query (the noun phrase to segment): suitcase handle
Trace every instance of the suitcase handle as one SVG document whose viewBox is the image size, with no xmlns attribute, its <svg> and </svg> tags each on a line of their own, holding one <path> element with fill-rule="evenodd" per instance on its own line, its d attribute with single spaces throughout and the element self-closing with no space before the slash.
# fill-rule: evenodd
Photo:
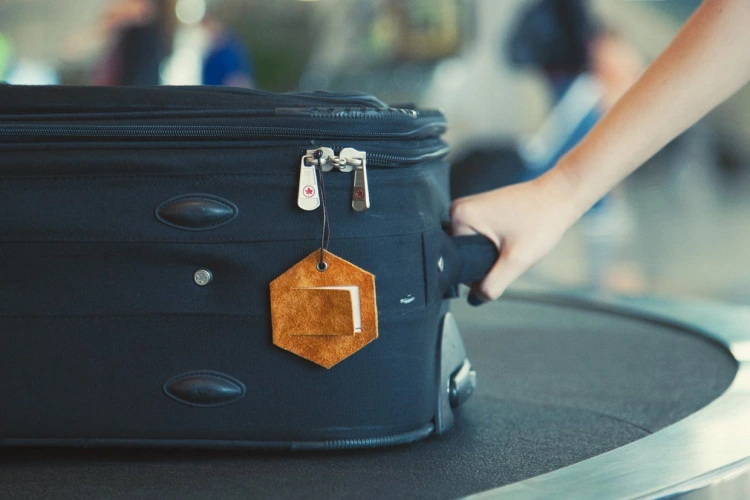
<svg viewBox="0 0 750 500">
<path fill-rule="evenodd" d="M 488 273 L 499 256 L 499 252 L 494 243 L 481 234 L 467 236 L 449 237 L 441 252 L 441 263 L 438 263 L 440 288 L 442 293 L 446 293 L 457 285 L 463 283 L 469 283 L 483 279 Z M 451 295 L 456 296 L 456 292 Z"/>
<path fill-rule="evenodd" d="M 499 252 L 494 243 L 484 236 L 477 234 L 477 235 L 454 237 L 451 238 L 458 250 L 460 256 L 461 268 L 457 278 L 454 284 L 469 283 L 483 279 L 487 275 L 498 258 Z"/>
</svg>

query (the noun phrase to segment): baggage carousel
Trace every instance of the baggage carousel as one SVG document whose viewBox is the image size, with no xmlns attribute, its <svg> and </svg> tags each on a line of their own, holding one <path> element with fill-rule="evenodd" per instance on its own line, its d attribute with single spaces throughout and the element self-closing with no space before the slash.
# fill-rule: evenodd
<svg viewBox="0 0 750 500">
<path fill-rule="evenodd" d="M 452 310 L 462 331 L 469 356 L 478 374 L 478 389 L 460 412 L 452 432 L 409 445 L 357 451 L 301 453 L 218 451 L 22 449 L 0 449 L 0 499 L 72 499 L 375 498 L 571 498 L 660 498 L 683 494 L 691 498 L 750 497 L 750 309 L 717 304 L 620 297 L 592 299 L 580 296 L 513 295 L 475 309 L 457 300 Z"/>
</svg>

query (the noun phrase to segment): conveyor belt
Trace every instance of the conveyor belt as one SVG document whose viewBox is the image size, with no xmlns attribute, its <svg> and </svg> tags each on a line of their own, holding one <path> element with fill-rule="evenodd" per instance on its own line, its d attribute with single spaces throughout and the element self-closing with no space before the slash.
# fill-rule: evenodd
<svg viewBox="0 0 750 500">
<path fill-rule="evenodd" d="M 455 498 L 537 476 L 630 443 L 688 416 L 721 395 L 735 376 L 737 364 L 725 348 L 688 330 L 622 313 L 533 299 L 507 299 L 475 309 L 458 303 L 453 310 L 463 333 L 469 356 L 479 375 L 478 390 L 463 409 L 454 432 L 411 445 L 353 452 L 293 453 L 8 449 L 0 450 L 0 495 L 3 499 L 28 498 L 160 498 L 200 499 L 213 498 Z"/>
</svg>

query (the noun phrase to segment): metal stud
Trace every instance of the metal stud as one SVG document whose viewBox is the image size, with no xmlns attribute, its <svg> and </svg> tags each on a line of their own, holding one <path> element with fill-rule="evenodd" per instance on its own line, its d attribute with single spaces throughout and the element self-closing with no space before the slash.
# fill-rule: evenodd
<svg viewBox="0 0 750 500">
<path fill-rule="evenodd" d="M 439 272 L 443 272 L 444 270 L 444 260 L 442 256 L 440 256 L 437 263 L 438 268 Z"/>
<path fill-rule="evenodd" d="M 194 280 L 197 285 L 201 286 L 205 286 L 209 284 L 212 280 L 213 276 L 210 270 L 204 269 L 200 269 L 194 272 Z"/>
</svg>

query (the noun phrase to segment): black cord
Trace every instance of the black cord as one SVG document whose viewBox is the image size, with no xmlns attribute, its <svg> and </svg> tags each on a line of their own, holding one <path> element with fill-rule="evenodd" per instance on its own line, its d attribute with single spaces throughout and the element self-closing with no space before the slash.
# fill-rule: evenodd
<svg viewBox="0 0 750 500">
<path fill-rule="evenodd" d="M 319 179 L 319 186 L 320 197 L 323 209 L 323 224 L 321 240 L 320 255 L 318 265 L 318 271 L 324 271 L 327 269 L 327 265 L 324 260 L 324 251 L 328 248 L 330 237 L 330 220 L 327 205 L 322 167 L 323 166 L 319 155 L 316 169 Z"/>
</svg>

